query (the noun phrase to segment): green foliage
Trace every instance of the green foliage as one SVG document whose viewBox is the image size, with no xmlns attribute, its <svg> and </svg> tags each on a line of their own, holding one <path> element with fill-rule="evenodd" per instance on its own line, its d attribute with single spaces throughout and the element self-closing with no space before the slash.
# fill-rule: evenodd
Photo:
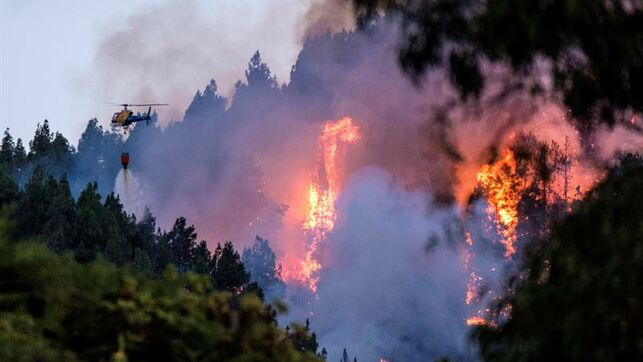
<svg viewBox="0 0 643 362">
<path fill-rule="evenodd" d="M 97 183 L 89 183 L 79 196 L 77 202 L 73 198 L 65 175 L 58 181 L 51 175 L 46 177 L 44 167 L 37 167 L 21 193 L 17 185 L 0 171 L 0 202 L 17 204 L 11 218 L 16 222 L 15 238 L 38 238 L 56 252 L 71 251 L 78 262 L 91 262 L 100 257 L 119 266 L 128 266 L 138 274 L 160 278 L 169 266 L 181 275 L 190 272 L 209 276 L 216 288 L 234 293 L 253 293 L 263 299 L 263 291 L 258 284 L 249 284 L 249 277 L 238 253 L 231 242 L 218 246 L 213 256 L 204 240 L 197 243 L 196 227 L 188 224 L 185 218 L 179 216 L 170 232 L 155 231 L 156 222 L 148 208 L 138 223 L 134 215 L 127 214 L 117 194 L 109 193 L 103 204 Z M 262 253 L 266 253 L 272 272 L 270 280 L 273 286 L 283 282 L 279 280 L 274 267 L 274 255 L 267 245 L 267 240 Z"/>
<path fill-rule="evenodd" d="M 78 142 L 78 151 L 73 154 L 73 162 L 70 173 L 75 176 L 71 181 L 72 189 L 76 195 L 89 182 L 98 182 L 100 194 L 107 194 L 113 189 L 116 176 L 120 169 L 120 164 L 119 157 L 122 151 L 123 141 L 119 135 L 103 130 L 102 126 L 98 125 L 98 119 L 92 119 L 88 121 L 87 126 Z"/>
<path fill-rule="evenodd" d="M 256 87 L 277 88 L 278 86 L 276 76 L 271 75 L 271 72 L 267 64 L 262 61 L 259 51 L 256 51 L 250 60 L 248 64 L 248 68 L 245 72 L 246 80 L 248 86 L 252 87 Z M 237 88 L 242 87 L 238 83 Z"/>
<path fill-rule="evenodd" d="M 14 172 L 17 174 L 21 174 L 28 161 L 27 154 L 22 142 L 22 141 L 19 137 L 16 142 L 16 146 L 14 150 L 13 162 Z"/>
<path fill-rule="evenodd" d="M 205 360 L 248 361 L 318 361 L 314 353 L 298 351 L 294 348 L 285 332 L 276 327 L 271 313 L 255 296 L 247 295 L 238 298 L 224 292 L 208 292 L 208 278 L 189 273 L 181 277 L 170 269 L 162 281 L 131 275 L 126 270 L 104 262 L 77 264 L 70 255 L 58 256 L 47 250 L 43 245 L 25 242 L 18 243 L 7 240 L 7 222 L 0 218 L 0 341 L 0 360 L 30 361 L 35 360 L 57 361 L 134 360 L 184 361 Z"/>
<path fill-rule="evenodd" d="M 50 206 L 47 211 L 48 216 L 42 230 L 43 235 L 47 235 L 47 241 L 50 248 L 55 251 L 63 251 L 72 248 L 72 242 L 75 237 L 75 232 L 74 228 L 75 224 L 75 203 L 70 191 L 69 184 L 65 175 L 58 183 L 54 178 L 50 176 L 47 183 L 50 192 L 52 196 Z"/>
<path fill-rule="evenodd" d="M 10 176 L 7 171 L 0 166 L 0 207 L 12 203 L 16 201 L 18 196 L 18 186 Z"/>
<path fill-rule="evenodd" d="M 276 257 L 269 244 L 268 240 L 262 238 L 257 235 L 255 241 L 251 247 L 244 249 L 242 259 L 243 263 L 250 275 L 252 281 L 257 282 L 262 289 L 272 298 L 277 298 L 282 299 L 285 295 L 285 285 L 281 278 L 281 265 L 276 266 Z"/>
<path fill-rule="evenodd" d="M 222 248 L 218 243 L 213 256 L 212 265 L 213 263 L 212 274 L 212 278 L 217 289 L 232 292 L 239 292 L 243 290 L 244 286 L 249 282 L 250 276 L 246 271 L 239 254 L 234 248 L 232 242 L 227 241 Z"/>
<path fill-rule="evenodd" d="M 226 101 L 224 97 L 217 94 L 218 88 L 214 78 L 206 86 L 203 92 L 197 91 L 191 103 L 185 113 L 184 122 L 191 122 L 199 120 L 213 120 L 222 115 L 225 111 Z"/>
<path fill-rule="evenodd" d="M 205 241 L 201 241 L 200 243 L 190 250 L 191 257 L 191 261 L 190 263 L 192 271 L 199 274 L 207 274 L 210 272 L 210 268 L 212 260 L 212 256 L 209 250 Z"/>
<path fill-rule="evenodd" d="M 53 138 L 53 134 L 50 129 L 49 125 L 48 120 L 45 119 L 42 125 L 38 124 L 34 136 L 33 140 L 29 142 L 29 146 L 30 150 L 28 154 L 28 160 L 34 160 L 40 157 L 43 157 L 49 154 L 52 144 Z"/>
<path fill-rule="evenodd" d="M 510 281 L 510 290 L 515 290 L 496 305 L 496 325 L 478 327 L 474 336 L 485 360 L 502 361 L 530 361 L 553 360 L 578 361 L 615 361 L 643 359 L 643 326 L 640 312 L 643 307 L 643 238 L 643 162 L 637 157 L 627 156 L 620 167 L 611 172 L 606 182 L 593 191 L 576 210 L 553 229 L 550 236 L 533 246 L 522 266 L 522 273 Z M 500 311 L 511 308 L 511 317 L 507 320 Z"/>
<path fill-rule="evenodd" d="M 13 166 L 15 149 L 15 145 L 12 137 L 9 132 L 9 129 L 7 128 L 4 133 L 0 146 L 0 168 L 4 168 L 6 170 L 12 170 Z"/>
<path fill-rule="evenodd" d="M 37 167 L 34 171 L 31 178 L 25 187 L 23 192 L 18 201 L 15 215 L 17 222 L 17 237 L 30 237 L 42 234 L 42 228 L 48 220 L 48 211 L 52 203 L 53 195 L 49 188 L 53 186 L 53 182 L 48 182 L 43 167 Z"/>
<path fill-rule="evenodd" d="M 97 191 L 98 187 L 96 183 L 90 183 L 80 195 L 77 201 L 75 222 L 77 238 L 74 243 L 77 247 L 75 257 L 80 261 L 86 262 L 94 260 L 99 250 L 103 249 L 107 244 L 114 226 L 106 223 L 107 219 L 101 202 L 101 198 Z"/>
<path fill-rule="evenodd" d="M 303 352 L 307 352 L 316 353 L 318 347 L 318 343 L 316 339 L 316 335 L 314 332 L 310 333 L 310 323 L 308 318 L 305 323 L 305 326 L 301 326 L 297 324 L 292 324 L 291 327 L 286 329 L 289 338 L 296 350 Z"/>
<path fill-rule="evenodd" d="M 193 225 L 187 226 L 187 220 L 183 217 L 179 217 L 176 221 L 171 231 L 162 235 L 161 238 L 161 243 L 166 243 L 169 247 L 171 255 L 171 261 L 180 273 L 186 272 L 192 268 L 192 261 L 193 251 L 196 247 L 197 234 Z"/>
</svg>

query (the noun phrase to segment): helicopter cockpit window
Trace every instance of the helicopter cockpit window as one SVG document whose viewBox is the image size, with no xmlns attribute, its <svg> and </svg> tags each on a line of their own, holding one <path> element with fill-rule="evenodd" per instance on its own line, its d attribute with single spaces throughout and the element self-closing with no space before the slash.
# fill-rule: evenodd
<svg viewBox="0 0 643 362">
<path fill-rule="evenodd" d="M 112 118 L 112 122 L 115 122 L 119 114 L 119 112 L 118 112 L 114 113 L 114 114 Z"/>
</svg>

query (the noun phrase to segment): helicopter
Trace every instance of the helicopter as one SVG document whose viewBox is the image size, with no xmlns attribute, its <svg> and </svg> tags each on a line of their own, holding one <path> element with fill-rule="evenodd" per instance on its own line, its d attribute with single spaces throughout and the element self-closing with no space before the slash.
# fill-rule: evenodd
<svg viewBox="0 0 643 362">
<path fill-rule="evenodd" d="M 113 105 L 125 107 L 121 111 L 114 113 L 111 121 L 111 125 L 113 128 L 118 127 L 122 127 L 126 132 L 130 125 L 137 122 L 144 121 L 149 125 L 149 122 L 151 119 L 150 115 L 152 106 L 165 106 L 169 104 L 153 103 L 155 104 L 111 104 Z M 149 106 L 147 114 L 140 115 L 136 114 L 130 109 L 127 107 L 137 107 L 140 106 Z"/>
</svg>

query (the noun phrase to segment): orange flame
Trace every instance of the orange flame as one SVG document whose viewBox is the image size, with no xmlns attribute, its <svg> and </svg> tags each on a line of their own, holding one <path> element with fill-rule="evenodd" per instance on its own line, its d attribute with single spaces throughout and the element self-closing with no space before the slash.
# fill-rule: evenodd
<svg viewBox="0 0 643 362">
<path fill-rule="evenodd" d="M 318 177 L 311 181 L 308 198 L 309 208 L 307 216 L 303 224 L 304 231 L 311 236 L 312 240 L 301 266 L 301 272 L 298 279 L 306 284 L 312 291 L 316 293 L 319 271 L 322 266 L 318 256 L 318 250 L 322 242 L 326 239 L 326 235 L 333 229 L 336 218 L 335 203 L 339 187 L 340 180 L 337 168 L 337 150 L 339 142 L 354 143 L 360 139 L 359 127 L 355 125 L 350 117 L 345 117 L 339 120 L 326 122 L 322 127 L 322 131 L 319 140 L 319 145 L 323 166 L 323 183 L 319 182 Z"/>
<path fill-rule="evenodd" d="M 503 151 L 502 158 L 492 164 L 486 164 L 481 167 L 476 176 L 478 184 L 487 200 L 488 205 L 487 212 L 492 217 L 497 230 L 501 237 L 500 242 L 505 246 L 505 258 L 511 258 L 516 252 L 515 243 L 517 239 L 516 231 L 519 220 L 518 206 L 526 186 L 524 182 L 516 173 L 516 163 L 513 152 L 508 148 Z M 471 307 L 480 303 L 480 289 L 484 282 L 483 278 L 471 266 L 473 239 L 467 230 L 465 237 L 467 248 L 465 252 L 465 268 L 469 274 L 465 299 L 466 305 Z M 482 315 L 484 310 L 477 310 L 466 320 L 467 326 L 487 324 L 487 320 Z"/>
<path fill-rule="evenodd" d="M 466 320 L 466 324 L 469 326 L 478 325 L 483 325 L 487 324 L 487 321 L 482 317 L 478 316 L 474 316 L 474 317 L 469 318 Z"/>
<path fill-rule="evenodd" d="M 489 204 L 487 211 L 490 215 L 495 215 L 495 222 L 497 229 L 501 236 L 501 242 L 505 247 L 505 257 L 510 258 L 516 251 L 515 244 L 516 238 L 516 230 L 518 223 L 518 207 L 521 197 L 521 195 L 525 188 L 524 182 L 516 173 L 516 163 L 513 153 L 510 149 L 505 149 L 502 158 L 493 164 L 487 164 L 482 166 L 477 174 L 477 180 L 485 195 Z"/>
</svg>

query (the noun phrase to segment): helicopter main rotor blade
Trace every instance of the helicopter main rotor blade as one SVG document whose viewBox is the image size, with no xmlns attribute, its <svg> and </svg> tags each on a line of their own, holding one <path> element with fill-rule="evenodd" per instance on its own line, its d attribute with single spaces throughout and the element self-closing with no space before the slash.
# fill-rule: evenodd
<svg viewBox="0 0 643 362">
<path fill-rule="evenodd" d="M 159 103 L 139 104 L 131 104 L 121 103 L 104 102 L 102 103 L 107 104 L 113 106 L 127 107 L 132 106 L 166 106 L 170 104 L 163 103 Z"/>
<path fill-rule="evenodd" d="M 127 106 L 166 106 L 170 104 L 160 103 L 150 103 L 148 104 L 127 104 Z"/>
</svg>

